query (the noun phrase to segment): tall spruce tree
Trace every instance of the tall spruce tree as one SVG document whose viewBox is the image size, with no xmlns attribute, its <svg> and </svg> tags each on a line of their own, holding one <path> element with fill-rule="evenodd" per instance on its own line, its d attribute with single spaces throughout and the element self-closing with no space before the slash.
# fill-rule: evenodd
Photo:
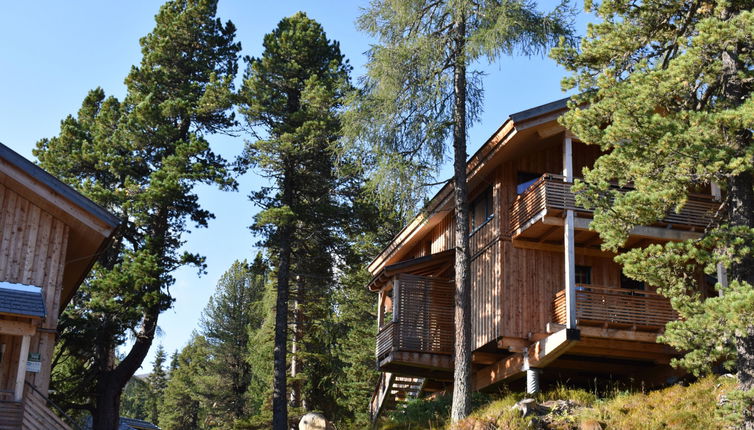
<svg viewBox="0 0 754 430">
<path fill-rule="evenodd" d="M 123 388 L 145 358 L 154 338 L 159 314 L 171 306 L 172 298 L 168 289 L 175 282 L 171 272 L 189 263 L 203 268 L 203 257 L 180 251 L 188 222 L 204 228 L 213 215 L 200 206 L 194 188 L 197 183 L 216 184 L 223 188 L 235 186 L 226 169 L 226 162 L 211 150 L 204 134 L 225 130 L 235 123 L 231 112 L 233 85 L 240 45 L 234 42 L 235 27 L 229 22 L 223 24 L 216 16 L 216 0 L 176 0 L 165 3 L 157 14 L 155 29 L 140 41 L 143 57 L 139 66 L 133 66 L 126 79 L 127 94 L 123 102 L 105 96 L 103 90 L 92 91 L 85 99 L 76 117 L 70 116 L 62 122 L 59 136 L 39 141 L 35 153 L 42 166 L 121 218 L 125 224 L 116 235 L 114 246 L 103 255 L 61 319 L 62 337 L 61 358 L 53 380 L 68 391 L 58 391 L 57 398 L 67 405 L 91 410 L 95 429 L 110 430 L 117 429 L 120 397 Z M 115 350 L 128 340 L 130 333 L 133 341 L 122 361 L 115 361 Z M 61 368 L 73 371 L 74 375 L 60 373 Z"/>
<path fill-rule="evenodd" d="M 596 208 L 593 224 L 609 249 L 619 249 L 633 226 L 650 224 L 684 205 L 692 192 L 707 192 L 715 185 L 723 189 L 722 207 L 699 239 L 651 245 L 622 254 L 617 258 L 627 275 L 660 287 L 682 319 L 668 324 L 663 340 L 687 354 L 678 362 L 699 374 L 720 363 L 737 370 L 744 403 L 739 405 L 746 429 L 754 429 L 754 412 L 751 399 L 754 392 L 754 208 L 752 130 L 754 126 L 754 102 L 751 97 L 754 80 L 754 1 L 646 1 L 608 0 L 596 5 L 586 4 L 603 21 L 591 25 L 579 48 L 558 48 L 553 55 L 574 74 L 563 85 L 583 92 L 571 101 L 571 109 L 561 121 L 582 140 L 599 145 L 606 153 L 585 173 L 583 182 L 577 185 L 580 202 Z M 720 296 L 705 297 L 698 282 L 701 269 L 714 276 L 718 268 L 727 268 L 728 285 L 721 276 L 716 286 Z M 633 189 L 624 193 L 611 190 L 611 181 Z"/>
<path fill-rule="evenodd" d="M 166 388 L 160 411 L 160 427 L 165 430 L 199 430 L 217 428 L 216 423 L 213 419 L 213 404 L 207 400 L 208 389 L 204 383 L 205 377 L 209 372 L 210 351 L 208 341 L 202 336 L 194 333 L 192 338 L 177 356 L 175 366 Z"/>
<path fill-rule="evenodd" d="M 164 367 L 167 357 L 166 353 L 161 343 L 156 351 L 151 372 L 146 379 L 150 393 L 149 414 L 149 421 L 159 425 L 159 412 L 161 408 L 164 394 L 168 381 L 167 373 Z"/>
<path fill-rule="evenodd" d="M 481 57 L 493 62 L 506 55 L 518 53 L 527 56 L 543 52 L 563 37 L 569 40 L 571 34 L 570 9 L 565 1 L 548 14 L 537 11 L 535 2 L 527 0 L 499 0 L 481 1 L 459 0 L 373 0 L 358 22 L 359 27 L 380 41 L 370 49 L 363 93 L 354 101 L 346 122 L 347 136 L 364 150 L 373 152 L 375 165 L 367 167 L 378 195 L 398 195 L 407 207 L 425 191 L 415 185 L 430 182 L 444 160 L 448 140 L 452 141 L 455 220 L 455 313 L 456 335 L 454 355 L 454 383 L 452 421 L 457 421 L 469 413 L 471 384 L 469 215 L 466 167 L 467 149 L 467 129 L 478 116 L 483 101 L 480 74 L 469 70 Z"/>
<path fill-rule="evenodd" d="M 270 252 L 276 270 L 277 290 L 275 313 L 275 335 L 273 385 L 273 428 L 277 430 L 287 429 L 288 424 L 286 360 L 287 356 L 290 288 L 292 280 L 298 281 L 297 297 L 301 299 L 313 285 L 331 277 L 330 249 L 331 235 L 327 220 L 337 209 L 334 192 L 334 157 L 330 147 L 339 135 L 338 112 L 348 80 L 349 67 L 340 52 L 338 43 L 328 40 L 321 26 L 302 12 L 281 20 L 276 29 L 264 38 L 264 51 L 261 58 L 249 58 L 240 97 L 241 111 L 250 126 L 268 136 L 247 145 L 245 161 L 271 179 L 272 186 L 252 193 L 252 200 L 263 209 L 254 219 L 253 229 L 263 237 L 262 243 Z"/>
</svg>

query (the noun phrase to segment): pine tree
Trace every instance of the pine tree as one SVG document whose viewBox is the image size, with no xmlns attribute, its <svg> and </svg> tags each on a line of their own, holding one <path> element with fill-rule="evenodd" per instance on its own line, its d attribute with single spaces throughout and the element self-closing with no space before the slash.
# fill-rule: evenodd
<svg viewBox="0 0 754 430">
<path fill-rule="evenodd" d="M 219 280 L 215 292 L 205 309 L 201 320 L 201 331 L 208 343 L 212 359 L 209 365 L 208 383 L 212 386 L 211 394 L 214 413 L 219 421 L 229 426 L 235 421 L 245 417 L 249 412 L 246 406 L 247 391 L 251 382 L 251 368 L 247 359 L 249 347 L 249 331 L 257 330 L 261 325 L 264 317 L 262 305 L 267 268 L 260 253 L 250 265 L 247 261 L 235 261 Z"/>
<path fill-rule="evenodd" d="M 754 1 L 644 1 L 610 0 L 588 6 L 602 21 L 592 25 L 578 49 L 565 47 L 554 50 L 554 56 L 574 74 L 563 85 L 583 91 L 570 104 L 571 109 L 562 122 L 585 142 L 599 145 L 606 152 L 577 186 L 579 202 L 596 208 L 592 226 L 599 231 L 607 249 L 620 249 L 633 226 L 653 224 L 667 212 L 680 209 L 694 192 L 709 192 L 712 186 L 720 186 L 724 195 L 721 209 L 699 239 L 653 245 L 628 251 L 617 258 L 628 276 L 659 286 L 682 318 L 669 324 L 662 339 L 687 354 L 678 362 L 699 374 L 720 363 L 737 371 L 742 392 L 744 428 L 754 429 L 754 411 L 751 400 L 754 393 L 754 227 L 754 171 L 752 133 L 754 126 L 754 102 L 751 97 L 754 80 Z M 702 271 L 714 276 L 718 268 L 727 270 L 728 284 L 721 276 L 716 286 L 720 295 L 706 298 L 698 283 Z M 610 190 L 610 183 L 632 187 L 625 194 Z"/>
<path fill-rule="evenodd" d="M 354 102 L 346 123 L 347 136 L 357 143 L 361 152 L 372 152 L 374 167 L 366 166 L 378 195 L 398 195 L 404 206 L 409 206 L 425 191 L 415 185 L 429 182 L 445 158 L 447 141 L 452 140 L 456 251 L 455 274 L 455 319 L 456 329 L 454 383 L 452 418 L 454 422 L 469 414 L 471 389 L 470 296 L 469 207 L 466 179 L 467 129 L 477 119 L 482 103 L 481 75 L 469 70 L 480 57 L 494 62 L 504 55 L 519 53 L 527 56 L 543 52 L 561 37 L 570 39 L 571 26 L 568 20 L 571 12 L 565 2 L 548 14 L 539 13 L 534 2 L 526 0 L 495 1 L 441 0 L 410 1 L 394 0 L 373 0 L 358 22 L 360 28 L 380 41 L 370 49 L 364 91 Z"/>
<path fill-rule="evenodd" d="M 167 374 L 163 366 L 166 363 L 167 355 L 161 343 L 156 351 L 153 363 L 152 371 L 146 379 L 150 395 L 149 415 L 148 420 L 155 424 L 159 424 L 159 412 L 163 400 L 164 392 L 168 382 Z"/>
<path fill-rule="evenodd" d="M 225 130 L 236 124 L 231 112 L 233 85 L 240 45 L 233 42 L 235 29 L 231 22 L 224 24 L 216 17 L 216 0 L 178 0 L 165 3 L 157 14 L 155 29 L 141 40 L 143 57 L 139 66 L 133 66 L 126 79 L 127 94 L 122 103 L 97 88 L 86 97 L 76 117 L 70 116 L 62 122 L 59 136 L 39 141 L 35 153 L 42 166 L 124 220 L 124 225 L 116 234 L 113 246 L 103 255 L 61 319 L 64 365 L 55 370 L 54 381 L 71 391 L 58 391 L 55 397 L 66 405 L 91 409 L 95 428 L 109 430 L 117 429 L 121 391 L 145 358 L 154 338 L 159 314 L 173 303 L 168 288 L 175 282 L 171 272 L 184 265 L 193 264 L 203 271 L 204 259 L 200 256 L 182 251 L 183 236 L 189 222 L 204 228 L 213 215 L 200 206 L 194 188 L 198 183 L 215 184 L 225 189 L 235 186 L 227 171 L 227 163 L 210 149 L 204 134 Z M 130 332 L 135 340 L 122 360 L 115 361 L 115 349 L 126 342 Z"/>
<path fill-rule="evenodd" d="M 177 358 L 177 364 L 168 382 L 159 414 L 160 418 L 160 427 L 165 430 L 201 430 L 213 428 L 215 423 L 209 419 L 211 407 L 205 400 L 207 392 L 202 380 L 204 375 L 208 373 L 210 355 L 209 346 L 205 338 L 195 333 L 188 345 L 181 350 Z"/>
<path fill-rule="evenodd" d="M 288 341 L 289 301 L 292 280 L 297 282 L 297 299 L 308 300 L 304 295 L 316 290 L 312 285 L 330 277 L 331 266 L 329 252 L 331 237 L 328 220 L 337 209 L 334 193 L 334 156 L 330 148 L 340 132 L 337 112 L 347 85 L 349 68 L 336 42 L 328 40 L 321 26 L 303 13 L 298 13 L 281 21 L 275 30 L 264 38 L 264 51 L 261 57 L 249 59 L 240 96 L 242 113 L 250 126 L 263 132 L 269 138 L 251 143 L 247 148 L 245 161 L 271 179 L 273 186 L 253 193 L 252 198 L 262 209 L 255 219 L 253 229 L 263 236 L 263 245 L 270 250 L 277 280 L 275 318 L 273 417 L 272 427 L 277 430 L 288 427 L 286 358 Z"/>
<path fill-rule="evenodd" d="M 148 384 L 144 379 L 134 375 L 129 381 L 124 388 L 121 400 L 121 416 L 143 420 L 150 420 L 151 411 L 150 407 L 153 403 L 153 397 Z"/>
</svg>

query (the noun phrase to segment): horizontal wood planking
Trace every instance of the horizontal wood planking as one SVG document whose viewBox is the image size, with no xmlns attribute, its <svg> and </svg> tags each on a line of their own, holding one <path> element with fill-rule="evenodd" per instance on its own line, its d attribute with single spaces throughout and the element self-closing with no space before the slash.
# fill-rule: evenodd
<svg viewBox="0 0 754 430">
<path fill-rule="evenodd" d="M 576 292 L 576 311 L 579 324 L 617 324 L 633 326 L 650 329 L 662 329 L 667 322 L 677 319 L 677 313 L 672 309 L 669 300 L 653 292 L 647 291 L 636 291 L 618 288 L 589 285 L 580 285 Z M 565 291 L 558 291 L 553 301 L 553 321 L 559 324 L 565 324 Z"/>
<path fill-rule="evenodd" d="M 378 360 L 393 351 L 406 351 L 442 354 L 452 354 L 454 342 L 455 331 L 453 321 L 453 294 L 454 288 L 453 281 L 412 275 L 402 274 L 397 276 L 399 283 L 399 288 L 393 299 L 396 301 L 398 320 L 388 323 L 377 335 L 377 356 Z"/>
<path fill-rule="evenodd" d="M 22 430 L 48 430 L 52 429 L 59 430 L 72 430 L 70 426 L 68 425 L 47 406 L 47 400 L 27 387 L 24 398 L 24 409 Z"/>
<path fill-rule="evenodd" d="M 545 174 L 524 192 L 515 199 L 509 209 L 510 215 L 509 233 L 514 236 L 518 235 L 533 220 L 546 209 L 556 209 L 560 210 L 571 209 L 583 213 L 593 212 L 577 204 L 575 200 L 575 196 L 571 190 L 572 183 L 563 182 L 562 176 L 551 174 Z M 712 200 L 711 196 L 692 195 L 678 213 L 671 211 L 661 220 L 660 224 L 690 228 L 703 228 L 707 226 L 721 203 Z M 627 192 L 630 188 L 622 188 Z"/>
</svg>

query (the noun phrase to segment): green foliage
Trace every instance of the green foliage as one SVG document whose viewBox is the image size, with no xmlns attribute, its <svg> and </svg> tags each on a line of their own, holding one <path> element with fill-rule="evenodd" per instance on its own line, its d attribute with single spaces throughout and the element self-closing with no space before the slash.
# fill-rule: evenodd
<svg viewBox="0 0 754 430">
<path fill-rule="evenodd" d="M 249 414 L 246 395 L 251 381 L 251 369 L 246 357 L 251 346 L 249 339 L 249 331 L 259 329 L 265 316 L 262 304 L 265 285 L 267 268 L 260 253 L 251 264 L 245 261 L 235 261 L 219 280 L 215 291 L 204 311 L 201 323 L 201 332 L 208 342 L 212 360 L 208 367 L 207 383 L 211 395 L 209 400 L 213 405 L 212 413 L 218 422 L 228 426 Z"/>
<path fill-rule="evenodd" d="M 754 294 L 749 273 L 754 241 L 751 205 L 735 209 L 741 202 L 741 192 L 751 194 L 754 150 L 750 131 L 754 126 L 754 102 L 751 98 L 753 68 L 754 3 L 749 1 L 671 2 L 648 0 L 639 5 L 631 1 L 613 0 L 586 6 L 603 20 L 590 26 L 579 48 L 563 46 L 553 51 L 553 55 L 574 74 L 563 82 L 565 88 L 578 88 L 583 92 L 572 100 L 571 109 L 561 121 L 586 143 L 599 145 L 606 154 L 584 173 L 584 179 L 574 187 L 579 202 L 596 209 L 592 226 L 600 232 L 605 247 L 615 250 L 623 246 L 629 232 L 635 225 L 651 225 L 670 211 L 676 211 L 685 205 L 692 193 L 706 191 L 715 182 L 728 194 L 722 209 L 706 229 L 702 239 L 633 249 L 617 257 L 627 275 L 660 287 L 683 319 L 669 324 L 663 340 L 688 354 L 678 362 L 698 374 L 721 362 L 730 368 L 737 357 L 736 340 L 743 338 L 754 323 L 751 316 Z M 721 296 L 706 299 L 698 285 L 702 272 L 713 275 L 719 262 L 730 269 L 733 280 Z M 619 191 L 612 184 L 625 188 Z"/>
<path fill-rule="evenodd" d="M 159 425 L 159 411 L 162 405 L 164 393 L 168 382 L 168 376 L 164 367 L 167 356 L 161 343 L 155 353 L 152 371 L 146 379 L 151 397 L 149 407 L 150 408 L 148 421 Z"/>
<path fill-rule="evenodd" d="M 359 28 L 379 40 L 369 51 L 362 91 L 352 95 L 344 121 L 345 151 L 355 151 L 363 156 L 362 168 L 370 178 L 370 189 L 384 206 L 398 203 L 404 213 L 410 215 L 428 191 L 427 183 L 433 182 L 439 167 L 447 158 L 446 146 L 455 120 L 453 116 L 455 93 L 453 75 L 459 65 L 472 66 L 482 59 L 497 61 L 503 56 L 520 54 L 528 56 L 543 53 L 561 37 L 570 40 L 572 31 L 569 18 L 573 14 L 565 0 L 548 13 L 539 12 L 534 1 L 467 1 L 463 0 L 433 1 L 373 0 L 357 22 Z M 465 89 L 466 125 L 470 127 L 477 118 L 482 106 L 481 73 L 471 71 Z M 461 51 L 454 47 L 453 22 L 466 20 Z"/>
<path fill-rule="evenodd" d="M 208 413 L 211 409 L 211 404 L 205 401 L 208 393 L 208 387 L 202 382 L 203 376 L 208 374 L 210 356 L 209 345 L 204 337 L 195 334 L 187 346 L 177 355 L 177 367 L 171 372 L 170 379 L 165 390 L 164 397 L 159 413 L 160 419 L 160 427 L 166 430 L 200 430 L 214 428 L 214 423 Z"/>
<path fill-rule="evenodd" d="M 155 399 L 151 391 L 148 383 L 141 377 L 134 376 L 129 381 L 124 388 L 121 400 L 121 416 L 131 418 L 146 420 L 151 420 L 152 411 L 150 406 L 156 402 L 152 401 Z"/>
<path fill-rule="evenodd" d="M 141 40 L 143 58 L 139 66 L 133 66 L 125 81 L 128 93 L 122 102 L 96 88 L 87 95 L 78 114 L 62 121 L 59 136 L 39 141 L 34 152 L 43 167 L 122 219 L 124 224 L 114 237 L 114 246 L 102 255 L 61 319 L 62 355 L 53 373 L 56 401 L 90 403 L 96 410 L 96 399 L 102 397 L 108 386 L 125 384 L 146 355 L 155 333 L 158 315 L 173 303 L 168 289 L 174 282 L 171 272 L 188 263 L 203 270 L 204 258 L 181 250 L 189 222 L 204 228 L 213 215 L 200 206 L 194 188 L 199 183 L 214 184 L 224 189 L 234 188 L 235 183 L 228 173 L 226 161 L 212 151 L 204 134 L 225 130 L 235 124 L 231 108 L 239 44 L 233 42 L 235 29 L 231 22 L 223 24 L 215 16 L 216 0 L 175 0 L 162 6 L 157 16 L 155 29 Z M 114 352 L 132 333 L 136 335 L 133 347 L 112 373 Z"/>
</svg>

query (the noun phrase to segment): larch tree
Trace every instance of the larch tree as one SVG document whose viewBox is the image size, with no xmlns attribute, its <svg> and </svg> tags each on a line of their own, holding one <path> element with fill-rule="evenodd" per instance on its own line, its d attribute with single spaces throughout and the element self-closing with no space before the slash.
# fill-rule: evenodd
<svg viewBox="0 0 754 430">
<path fill-rule="evenodd" d="M 662 339 L 686 354 L 677 362 L 698 374 L 720 364 L 737 371 L 742 395 L 738 395 L 738 413 L 743 415 L 743 428 L 754 429 L 754 413 L 751 400 L 754 393 L 754 197 L 754 146 L 751 139 L 754 126 L 754 102 L 751 97 L 754 80 L 754 1 L 646 1 L 606 0 L 597 5 L 586 4 L 602 21 L 591 25 L 580 47 L 557 48 L 552 54 L 574 74 L 563 82 L 566 88 L 578 88 L 582 93 L 573 98 L 562 123 L 586 143 L 599 145 L 605 153 L 584 175 L 583 182 L 577 185 L 579 202 L 595 208 L 593 227 L 600 232 L 605 248 L 620 249 L 633 226 L 652 224 L 669 212 L 685 206 L 691 194 L 721 188 L 721 207 L 699 239 L 653 245 L 628 251 L 617 258 L 627 275 L 660 287 L 682 319 L 669 323 Z M 699 284 L 701 272 L 718 276 L 716 287 L 719 294 L 705 295 Z M 613 183 L 631 190 L 614 190 Z"/>
<path fill-rule="evenodd" d="M 528 56 L 544 52 L 561 38 L 571 39 L 571 9 L 566 1 L 548 13 L 540 12 L 532 0 L 373 0 L 357 23 L 360 28 L 379 40 L 370 50 L 363 91 L 355 97 L 345 118 L 345 139 L 360 151 L 372 154 L 365 169 L 371 176 L 372 188 L 378 196 L 392 196 L 405 207 L 411 207 L 428 189 L 417 184 L 430 183 L 444 161 L 448 140 L 452 145 L 456 248 L 455 271 L 455 322 L 454 379 L 452 421 L 458 421 L 469 413 L 471 384 L 469 212 L 466 165 L 467 151 L 467 130 L 478 117 L 482 104 L 481 74 L 472 69 L 478 60 L 498 61 L 502 56 L 518 54 Z"/>
<path fill-rule="evenodd" d="M 269 250 L 277 281 L 276 293 L 273 386 L 273 430 L 288 429 L 287 367 L 290 283 L 295 282 L 298 299 L 312 283 L 331 276 L 330 250 L 331 234 L 328 218 L 334 217 L 338 206 L 334 192 L 334 157 L 331 147 L 339 135 L 338 113 L 347 87 L 350 67 L 344 59 L 337 42 L 328 40 L 320 24 L 300 12 L 280 21 L 275 30 L 264 37 L 264 51 L 260 58 L 250 58 L 239 97 L 242 113 L 248 125 L 260 136 L 266 137 L 248 144 L 243 161 L 270 179 L 272 185 L 254 192 L 250 198 L 262 208 L 255 218 L 252 229 L 263 236 L 262 244 Z"/>
<path fill-rule="evenodd" d="M 127 95 L 121 102 L 98 89 L 87 95 L 76 117 L 70 116 L 62 122 L 59 136 L 39 141 L 35 153 L 42 167 L 54 174 L 121 218 L 125 225 L 115 234 L 114 245 L 102 255 L 61 319 L 61 343 L 52 382 L 67 390 L 55 394 L 66 406 L 90 410 L 95 429 L 114 430 L 118 425 L 120 396 L 124 386 L 142 364 L 154 339 L 159 315 L 173 304 L 169 288 L 175 282 L 172 273 L 182 265 L 194 265 L 203 271 L 204 259 L 199 255 L 182 251 L 183 236 L 191 222 L 198 227 L 206 227 L 213 214 L 201 207 L 194 189 L 197 184 L 214 184 L 224 189 L 236 186 L 228 172 L 226 161 L 211 150 L 205 134 L 225 131 L 236 124 L 231 110 L 240 44 L 234 42 L 235 28 L 231 22 L 223 24 L 216 16 L 217 1 L 213 0 L 176 0 L 165 3 L 157 13 L 155 29 L 140 41 L 143 56 L 140 64 L 132 68 L 126 79 Z M 126 348 L 123 358 L 116 361 L 116 349 L 127 344 L 130 336 L 132 341 Z"/>
</svg>

